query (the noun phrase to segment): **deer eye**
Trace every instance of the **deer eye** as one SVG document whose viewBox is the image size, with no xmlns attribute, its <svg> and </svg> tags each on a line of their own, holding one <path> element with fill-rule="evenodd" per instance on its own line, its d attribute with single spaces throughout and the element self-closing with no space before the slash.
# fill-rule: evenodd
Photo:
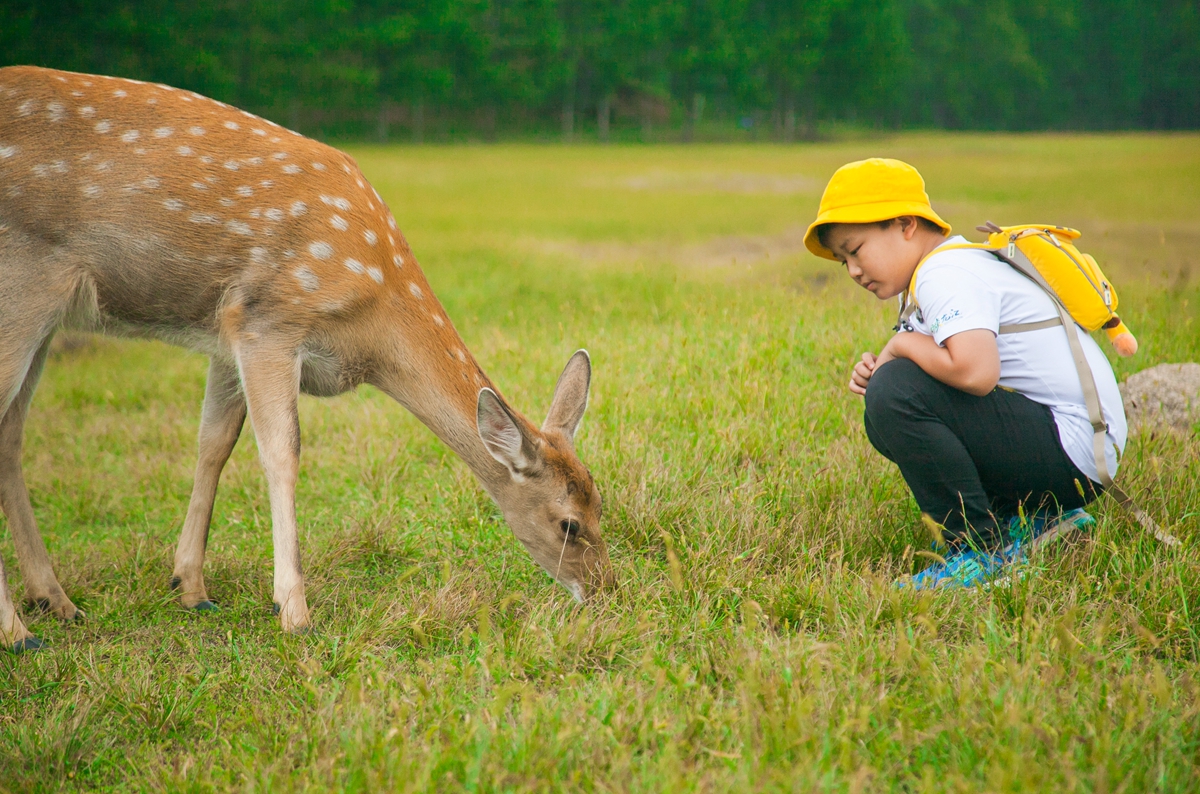
<svg viewBox="0 0 1200 794">
<path fill-rule="evenodd" d="M 578 534 L 580 530 L 580 523 L 574 519 L 563 519 L 560 523 L 560 527 L 564 534 L 568 535 L 571 538 L 575 538 Z"/>
</svg>

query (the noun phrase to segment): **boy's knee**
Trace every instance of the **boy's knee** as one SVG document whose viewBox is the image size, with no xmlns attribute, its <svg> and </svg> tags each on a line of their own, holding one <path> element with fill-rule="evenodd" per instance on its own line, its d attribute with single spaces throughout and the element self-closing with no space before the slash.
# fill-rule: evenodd
<svg viewBox="0 0 1200 794">
<path fill-rule="evenodd" d="M 888 416 L 905 406 L 910 405 L 920 390 L 921 381 L 928 377 L 920 367 L 909 359 L 894 359 L 877 368 L 869 379 L 865 396 L 865 410 L 867 418 L 875 422 L 885 421 Z"/>
</svg>

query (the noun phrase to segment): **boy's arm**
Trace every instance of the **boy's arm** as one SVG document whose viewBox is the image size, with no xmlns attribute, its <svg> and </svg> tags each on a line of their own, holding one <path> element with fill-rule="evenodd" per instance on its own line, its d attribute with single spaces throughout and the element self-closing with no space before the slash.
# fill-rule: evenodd
<svg viewBox="0 0 1200 794">
<path fill-rule="evenodd" d="M 975 396 L 985 396 L 997 386 L 1000 375 L 1000 362 L 996 338 L 992 331 L 985 329 L 972 329 L 945 338 L 944 347 L 938 345 L 933 337 L 920 333 L 898 333 L 885 345 L 871 370 L 894 358 L 906 358 L 911 360 L 932 377 L 946 384 Z"/>
</svg>

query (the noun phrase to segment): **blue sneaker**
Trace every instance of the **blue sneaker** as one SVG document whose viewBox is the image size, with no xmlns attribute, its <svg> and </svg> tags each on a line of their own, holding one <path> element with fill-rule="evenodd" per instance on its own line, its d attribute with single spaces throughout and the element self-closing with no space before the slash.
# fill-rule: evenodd
<svg viewBox="0 0 1200 794">
<path fill-rule="evenodd" d="M 1095 526 L 1096 520 L 1082 508 L 1078 508 L 1058 515 L 1046 509 L 1024 516 L 1014 516 L 1009 520 L 1007 528 L 1009 543 L 1002 552 L 1008 563 L 1025 563 L 1029 553 L 1075 530 L 1087 531 Z"/>
<path fill-rule="evenodd" d="M 995 577 L 1007 563 L 1005 555 L 1000 552 L 982 552 L 967 548 L 950 554 L 943 562 L 936 563 L 911 577 L 898 580 L 895 585 L 901 589 L 910 587 L 915 590 L 970 588 L 983 584 Z"/>
</svg>

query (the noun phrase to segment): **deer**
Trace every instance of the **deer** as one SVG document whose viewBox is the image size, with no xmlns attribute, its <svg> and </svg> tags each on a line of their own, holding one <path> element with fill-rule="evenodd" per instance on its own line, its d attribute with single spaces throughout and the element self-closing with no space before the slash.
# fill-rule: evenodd
<svg viewBox="0 0 1200 794">
<path fill-rule="evenodd" d="M 464 461 L 497 505 L 516 538 L 539 565 L 580 603 L 613 586 L 612 567 L 600 531 L 601 493 L 573 447 L 590 396 L 591 360 L 585 349 L 572 355 L 557 382 L 546 419 L 539 428 L 508 404 L 472 356 L 431 289 L 392 213 L 349 155 L 247 112 L 187 90 L 135 80 L 23 66 L 0 68 L 0 503 L 12 535 L 27 605 L 70 621 L 83 616 L 60 586 L 35 520 L 21 465 L 23 426 L 53 338 L 59 329 L 162 340 L 209 356 L 192 493 L 174 556 L 171 586 L 187 610 L 212 610 L 202 570 L 219 478 L 248 415 L 266 481 L 271 515 L 274 608 L 284 633 L 310 629 L 298 537 L 295 492 L 301 454 L 298 395 L 333 396 L 367 383 L 403 405 Z M 21 620 L 0 561 L 0 641 L 16 653 L 43 647 Z"/>
</svg>

